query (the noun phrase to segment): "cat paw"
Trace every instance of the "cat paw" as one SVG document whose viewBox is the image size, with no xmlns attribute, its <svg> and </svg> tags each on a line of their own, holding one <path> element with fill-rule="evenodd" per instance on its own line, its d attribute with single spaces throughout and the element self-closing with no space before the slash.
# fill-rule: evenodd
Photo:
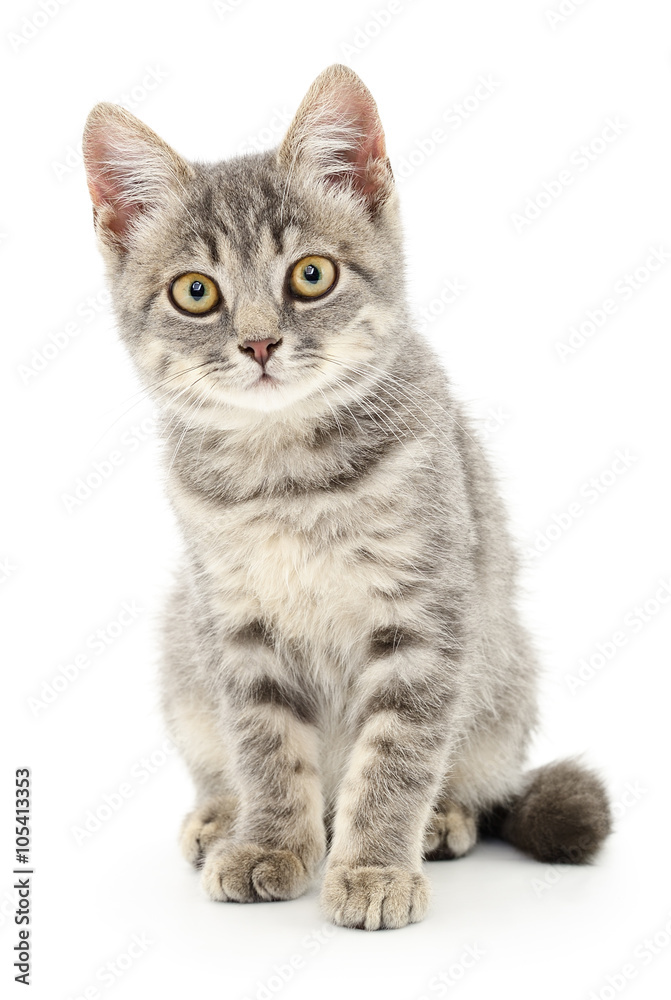
<svg viewBox="0 0 671 1000">
<path fill-rule="evenodd" d="M 201 866 L 208 851 L 215 842 L 227 836 L 230 831 L 235 813 L 236 801 L 233 796 L 213 796 L 185 817 L 180 836 L 180 846 L 187 861 L 196 867 Z"/>
<path fill-rule="evenodd" d="M 321 898 L 322 906 L 327 916 L 336 924 L 341 926 L 369 930 L 400 928 L 408 924 L 422 920 L 427 910 L 430 894 L 429 882 L 423 873 L 392 866 L 351 867 L 340 865 L 327 870 L 324 881 Z"/>
<path fill-rule="evenodd" d="M 477 838 L 477 828 L 475 818 L 469 810 L 455 803 L 440 802 L 430 821 L 424 840 L 424 855 L 427 860 L 453 859 L 463 856 L 475 845 Z"/>
<path fill-rule="evenodd" d="M 207 854 L 202 872 L 202 885 L 211 899 L 218 901 L 250 902 L 294 899 L 304 893 L 308 887 L 310 879 L 307 869 L 299 857 L 289 849 L 273 849 L 251 844 L 237 844 L 226 840 Z"/>
</svg>

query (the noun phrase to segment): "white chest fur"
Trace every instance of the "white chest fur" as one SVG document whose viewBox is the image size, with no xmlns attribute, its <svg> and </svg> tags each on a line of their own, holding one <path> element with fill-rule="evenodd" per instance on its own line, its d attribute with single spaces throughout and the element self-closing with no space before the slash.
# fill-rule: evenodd
<svg viewBox="0 0 671 1000">
<path fill-rule="evenodd" d="M 359 645 L 372 628 L 388 622 L 391 595 L 399 595 L 403 584 L 413 577 L 419 541 L 407 512 L 393 497 L 393 492 L 379 483 L 337 492 L 254 500 L 220 506 L 181 486 L 172 489 L 172 495 L 202 567 L 211 582 L 211 600 L 225 624 L 233 628 L 257 618 L 272 624 L 287 639 L 343 653 Z"/>
</svg>

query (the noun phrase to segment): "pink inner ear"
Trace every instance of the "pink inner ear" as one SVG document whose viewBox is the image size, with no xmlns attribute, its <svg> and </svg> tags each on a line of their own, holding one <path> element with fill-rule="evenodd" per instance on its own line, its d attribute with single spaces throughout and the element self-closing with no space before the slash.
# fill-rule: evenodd
<svg viewBox="0 0 671 1000">
<path fill-rule="evenodd" d="M 356 178 L 356 185 L 363 194 L 368 195 L 373 191 L 376 185 L 374 177 L 369 177 L 369 160 L 380 160 L 386 156 L 384 135 L 376 108 L 371 101 L 364 96 L 356 94 L 350 94 L 349 109 L 353 119 L 358 123 L 361 133 L 361 137 L 356 147 L 350 151 L 349 158 L 353 165 Z"/>
<path fill-rule="evenodd" d="M 376 107 L 370 96 L 345 84 L 329 94 L 329 104 L 322 111 L 323 121 L 326 125 L 330 118 L 335 132 L 345 119 L 357 134 L 351 145 L 344 145 L 337 155 L 339 159 L 351 165 L 351 170 L 347 171 L 347 175 L 353 182 L 356 189 L 366 197 L 371 196 L 380 187 L 380 172 L 374 168 L 387 159 L 384 134 Z M 343 183 L 344 177 L 338 173 L 328 174 L 329 182 L 335 184 Z"/>
<path fill-rule="evenodd" d="M 124 235 L 132 220 L 142 209 L 142 204 L 131 200 L 123 183 L 123 175 L 110 164 L 118 153 L 104 137 L 89 134 L 85 142 L 84 155 L 87 171 L 87 182 L 92 202 L 97 210 L 103 210 L 105 226 L 118 235 Z"/>
</svg>

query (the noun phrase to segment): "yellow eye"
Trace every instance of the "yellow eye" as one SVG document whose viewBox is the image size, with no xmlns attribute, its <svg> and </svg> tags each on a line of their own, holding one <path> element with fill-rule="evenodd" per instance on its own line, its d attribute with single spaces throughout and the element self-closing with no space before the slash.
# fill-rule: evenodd
<svg viewBox="0 0 671 1000">
<path fill-rule="evenodd" d="M 322 296 L 334 286 L 337 278 L 337 272 L 336 265 L 329 259 L 322 256 L 313 255 L 302 258 L 294 265 L 289 274 L 288 284 L 291 292 L 299 298 L 312 299 Z"/>
<path fill-rule="evenodd" d="M 190 272 L 176 278 L 173 282 L 170 289 L 170 296 L 174 305 L 180 309 L 191 314 L 202 315 L 210 312 L 219 304 L 220 296 L 217 286 L 213 280 L 199 273 Z"/>
</svg>

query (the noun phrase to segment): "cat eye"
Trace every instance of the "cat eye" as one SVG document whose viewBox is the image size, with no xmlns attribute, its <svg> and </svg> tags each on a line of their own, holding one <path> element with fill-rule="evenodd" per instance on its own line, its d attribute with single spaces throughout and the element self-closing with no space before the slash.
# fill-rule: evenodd
<svg viewBox="0 0 671 1000">
<path fill-rule="evenodd" d="M 190 272 L 180 276 L 173 281 L 170 290 L 170 297 L 174 305 L 179 309 L 192 315 L 203 315 L 214 310 L 220 301 L 220 294 L 216 284 L 211 278 L 196 272 Z"/>
<path fill-rule="evenodd" d="M 336 265 L 328 258 L 316 255 L 310 255 L 299 260 L 291 269 L 288 278 L 288 286 L 291 293 L 296 297 L 304 299 L 315 299 L 322 296 L 332 289 L 336 282 L 337 276 Z"/>
</svg>

